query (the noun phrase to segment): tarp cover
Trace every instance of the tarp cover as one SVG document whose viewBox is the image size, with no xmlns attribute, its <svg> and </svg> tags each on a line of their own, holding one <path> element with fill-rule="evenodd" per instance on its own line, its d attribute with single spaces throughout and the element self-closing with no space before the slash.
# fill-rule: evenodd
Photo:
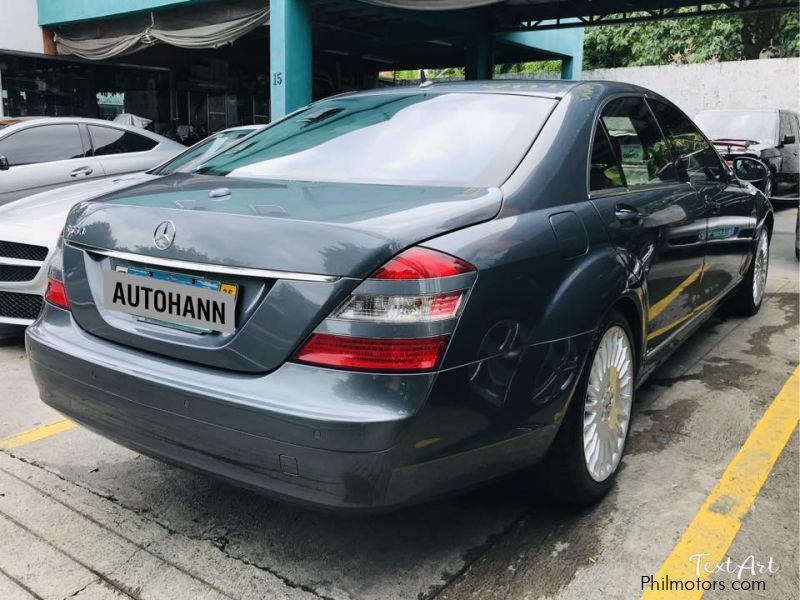
<svg viewBox="0 0 800 600">
<path fill-rule="evenodd" d="M 130 15 L 113 19 L 63 26 L 58 29 L 54 37 L 58 53 L 62 55 L 73 55 L 92 60 L 100 60 L 132 53 L 157 43 L 163 43 L 190 49 L 215 48 L 232 42 L 257 27 L 269 23 L 269 9 L 267 0 L 231 0 L 223 3 L 212 3 L 193 6 L 191 10 L 179 9 Z"/>
<path fill-rule="evenodd" d="M 363 2 L 376 5 L 416 10 L 448 10 L 477 7 L 501 2 L 504 0 L 360 0 Z"/>
<path fill-rule="evenodd" d="M 152 121 L 152 120 L 129 113 L 120 113 L 112 120 L 115 122 L 139 128 L 146 128 Z"/>
</svg>

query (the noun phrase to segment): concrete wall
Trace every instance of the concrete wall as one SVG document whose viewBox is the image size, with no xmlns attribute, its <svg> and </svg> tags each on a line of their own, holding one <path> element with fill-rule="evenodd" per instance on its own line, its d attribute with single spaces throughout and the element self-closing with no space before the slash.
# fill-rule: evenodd
<svg viewBox="0 0 800 600">
<path fill-rule="evenodd" d="M 635 67 L 589 70 L 583 71 L 583 79 L 590 79 L 623 81 L 640 85 L 660 93 L 674 102 L 693 118 L 700 110 L 718 108 L 786 108 L 797 110 L 800 90 L 800 59 L 795 58 L 727 62 Z"/>
<path fill-rule="evenodd" d="M 0 16 L 0 51 L 5 50 L 43 53 L 43 41 L 42 30 L 37 24 L 37 0 L 0 0 L 0 6 L 2 10 Z"/>
</svg>

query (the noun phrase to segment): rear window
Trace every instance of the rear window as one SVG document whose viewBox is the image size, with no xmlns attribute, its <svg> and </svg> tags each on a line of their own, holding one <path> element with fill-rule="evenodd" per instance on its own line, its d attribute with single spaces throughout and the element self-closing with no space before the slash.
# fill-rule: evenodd
<svg viewBox="0 0 800 600">
<path fill-rule="evenodd" d="M 158 142 L 150 138 L 134 133 L 110 127 L 89 125 L 88 127 L 92 142 L 95 156 L 111 155 L 127 153 L 147 151 L 156 146 Z"/>
<path fill-rule="evenodd" d="M 489 187 L 500 185 L 516 168 L 555 105 L 553 100 L 523 96 L 474 93 L 414 94 L 380 94 L 322 101 L 288 118 L 209 160 L 197 170 L 202 173 L 252 178 L 388 184 L 416 184 Z"/>
<path fill-rule="evenodd" d="M 249 129 L 238 129 L 229 131 L 224 131 L 205 139 L 186 151 L 181 153 L 163 165 L 150 172 L 155 175 L 167 175 L 177 171 L 186 172 L 234 143 L 254 131 Z"/>
</svg>

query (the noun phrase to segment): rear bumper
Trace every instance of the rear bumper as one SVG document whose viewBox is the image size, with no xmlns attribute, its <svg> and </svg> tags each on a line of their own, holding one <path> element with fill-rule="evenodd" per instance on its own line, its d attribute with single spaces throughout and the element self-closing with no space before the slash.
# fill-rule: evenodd
<svg viewBox="0 0 800 600">
<path fill-rule="evenodd" d="M 70 314 L 46 305 L 43 316 L 27 330 L 26 341 L 31 367 L 43 401 L 75 421 L 124 446 L 169 463 L 209 474 L 286 499 L 324 509 L 361 511 L 414 502 L 482 482 L 535 462 L 544 454 L 558 429 L 551 416 L 563 410 L 563 398 L 542 403 L 547 423 L 537 427 L 532 420 L 491 442 L 485 440 L 486 429 L 475 411 L 459 413 L 455 406 L 471 402 L 454 388 L 462 378 L 457 369 L 444 374 L 406 375 L 375 375 L 342 372 L 289 363 L 266 376 L 252 376 L 192 366 L 129 349 L 88 335 L 75 325 Z M 429 431 L 455 441 L 440 451 Z"/>
</svg>

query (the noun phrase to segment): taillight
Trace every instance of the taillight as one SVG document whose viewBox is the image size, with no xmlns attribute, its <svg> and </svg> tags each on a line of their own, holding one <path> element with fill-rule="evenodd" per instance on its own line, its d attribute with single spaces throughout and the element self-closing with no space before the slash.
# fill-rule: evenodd
<svg viewBox="0 0 800 600">
<path fill-rule="evenodd" d="M 389 261 L 374 274 L 371 278 L 383 280 L 387 279 L 394 280 L 425 279 L 437 278 L 457 275 L 474 271 L 474 267 L 462 260 L 448 254 L 421 247 L 413 247 L 403 252 Z"/>
<path fill-rule="evenodd" d="M 365 370 L 388 371 L 410 371 L 429 370 L 435 367 L 447 341 L 448 336 L 421 338 L 386 339 L 378 338 L 364 338 L 325 334 L 313 334 L 297 355 L 297 360 L 315 364 Z"/>
<path fill-rule="evenodd" d="M 50 260 L 48 270 L 48 281 L 44 299 L 49 303 L 61 309 L 69 310 L 69 304 L 63 279 L 63 231 L 62 231 L 53 254 Z"/>
<path fill-rule="evenodd" d="M 444 294 L 426 295 L 397 295 L 353 294 L 338 308 L 332 313 L 331 318 L 360 321 L 391 323 L 401 323 L 444 320 L 458 316 L 465 291 L 458 291 Z"/>
<path fill-rule="evenodd" d="M 69 310 L 69 304 L 66 293 L 66 290 L 63 282 L 53 279 L 49 279 L 48 282 L 45 295 L 45 300 L 51 304 L 59 308 Z"/>
<path fill-rule="evenodd" d="M 296 355 L 296 360 L 324 366 L 377 371 L 422 371 L 435 369 L 439 363 L 450 335 L 461 313 L 474 278 L 457 276 L 474 274 L 476 268 L 459 258 L 427 248 L 413 247 L 391 259 L 331 313 L 327 322 L 349 322 L 354 326 L 360 324 L 359 334 L 363 334 L 363 324 L 375 325 L 375 337 L 367 337 L 316 332 L 306 342 Z M 401 335 L 407 331 L 406 327 L 413 327 L 413 337 Z M 431 288 L 442 292 L 430 293 Z M 441 281 L 431 283 L 434 278 Z"/>
</svg>

